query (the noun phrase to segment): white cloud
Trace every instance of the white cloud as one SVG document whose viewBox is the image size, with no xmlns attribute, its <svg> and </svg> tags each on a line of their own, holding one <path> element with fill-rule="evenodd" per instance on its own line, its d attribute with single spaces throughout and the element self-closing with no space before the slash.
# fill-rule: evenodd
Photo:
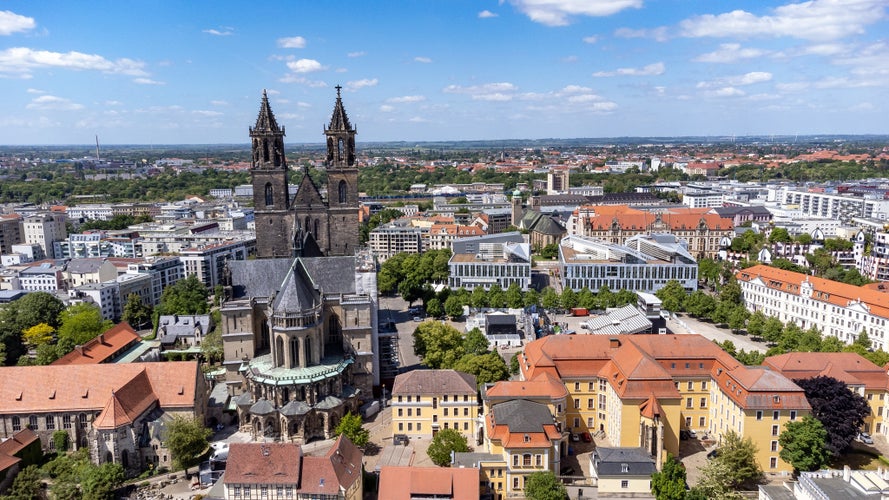
<svg viewBox="0 0 889 500">
<path fill-rule="evenodd" d="M 425 101 L 427 97 L 420 95 L 409 95 L 403 96 L 390 98 L 386 100 L 386 102 L 393 103 L 413 103 Z"/>
<path fill-rule="evenodd" d="M 216 29 L 206 29 L 201 32 L 216 36 L 229 36 L 233 34 L 234 28 L 228 27 L 221 27 L 223 28 L 218 30 Z"/>
<path fill-rule="evenodd" d="M 359 51 L 355 52 L 351 52 L 347 54 L 347 57 L 352 58 L 357 58 L 365 55 L 367 54 L 363 51 Z"/>
<path fill-rule="evenodd" d="M 369 87 L 375 87 L 378 83 L 378 79 L 374 78 L 375 79 L 364 79 L 352 81 L 346 83 L 345 88 L 350 91 L 356 91 L 362 88 Z"/>
<path fill-rule="evenodd" d="M 20 15 L 8 10 L 6 11 L 0 11 L 0 35 L 10 35 L 17 32 L 27 31 L 32 29 L 37 25 L 33 18 Z"/>
<path fill-rule="evenodd" d="M 227 106 L 229 103 L 227 101 L 223 100 L 211 100 L 210 103 L 211 105 L 216 106 Z"/>
<path fill-rule="evenodd" d="M 511 4 L 533 21 L 549 26 L 563 26 L 569 24 L 569 17 L 576 16 L 602 17 L 612 15 L 629 8 L 642 8 L 643 0 L 598 0 L 594 1 L 588 0 L 508 0 Z"/>
<path fill-rule="evenodd" d="M 279 81 L 286 83 L 294 83 L 301 84 L 307 86 L 311 88 L 323 88 L 327 87 L 327 83 L 323 81 L 317 80 L 310 80 L 304 77 L 293 74 L 289 74 L 282 77 Z"/>
<path fill-rule="evenodd" d="M 75 51 L 64 53 L 32 49 L 24 47 L 16 47 L 0 51 L 0 73 L 15 74 L 25 78 L 29 78 L 33 70 L 40 68 L 59 68 L 77 70 L 93 70 L 113 74 L 123 74 L 133 76 L 147 76 L 143 62 L 125 58 L 112 61 L 95 54 L 87 54 Z"/>
<path fill-rule="evenodd" d="M 287 67 L 296 73 L 304 74 L 319 71 L 327 69 L 319 62 L 312 59 L 298 59 L 300 60 L 288 62 Z"/>
<path fill-rule="evenodd" d="M 158 81 L 148 78 L 136 78 L 132 81 L 135 83 L 143 85 L 165 85 L 165 82 Z"/>
<path fill-rule="evenodd" d="M 29 88 L 25 91 L 28 93 L 33 94 L 42 94 L 46 93 L 45 91 L 33 88 Z"/>
<path fill-rule="evenodd" d="M 750 59 L 764 55 L 766 52 L 762 50 L 753 48 L 742 48 L 740 44 L 735 43 L 720 44 L 720 48 L 715 51 L 703 54 L 693 59 L 695 62 L 718 63 L 730 63 L 745 59 Z"/>
<path fill-rule="evenodd" d="M 507 101 L 511 100 L 518 89 L 514 84 L 506 82 L 499 82 L 465 87 L 456 85 L 450 85 L 442 90 L 446 93 L 469 95 L 473 100 L 490 101 Z"/>
<path fill-rule="evenodd" d="M 414 58 L 415 63 L 416 62 L 423 63 L 431 63 L 433 59 L 426 57 L 418 56 Z"/>
<path fill-rule="evenodd" d="M 103 103 L 106 106 L 121 106 L 123 103 L 121 101 L 113 100 L 108 100 Z"/>
<path fill-rule="evenodd" d="M 379 110 L 382 112 L 391 112 L 395 110 L 395 109 L 393 106 L 384 104 L 379 107 Z"/>
<path fill-rule="evenodd" d="M 278 47 L 285 48 L 304 48 L 306 45 L 306 40 L 301 36 L 296 36 L 292 37 L 283 37 L 278 39 L 277 42 Z"/>
<path fill-rule="evenodd" d="M 768 72 L 750 72 L 745 74 L 718 78 L 710 81 L 702 81 L 697 84 L 697 88 L 708 89 L 723 87 L 731 87 L 749 85 L 766 82 L 772 80 L 773 75 Z"/>
<path fill-rule="evenodd" d="M 710 92 L 710 94 L 719 97 L 726 97 L 745 96 L 745 91 L 741 90 L 734 87 L 723 87 L 725 88 L 720 88 L 714 91 Z"/>
<path fill-rule="evenodd" d="M 594 44 L 598 42 L 599 38 L 599 37 L 594 35 L 592 36 L 588 36 L 583 38 L 582 41 L 585 43 L 590 44 Z"/>
<path fill-rule="evenodd" d="M 790 3 L 773 9 L 770 15 L 759 16 L 743 10 L 737 10 L 717 15 L 707 14 L 693 17 L 680 22 L 681 35 L 688 37 L 787 37 L 815 40 L 831 40 L 864 33 L 866 26 L 880 21 L 886 17 L 885 11 L 887 4 L 885 0 L 812 0 L 800 3 Z"/>
<path fill-rule="evenodd" d="M 583 86 L 573 85 L 568 85 L 563 88 L 558 94 L 563 94 L 561 95 L 567 94 L 585 93 L 593 91 L 592 89 Z"/>
<path fill-rule="evenodd" d="M 32 100 L 26 107 L 27 109 L 40 110 L 51 110 L 70 111 L 83 109 L 85 106 L 73 102 L 68 99 L 50 95 L 43 95 Z"/>
<path fill-rule="evenodd" d="M 428 120 L 422 117 L 413 117 L 408 120 L 408 121 L 414 123 L 424 123 L 428 122 Z"/>
<path fill-rule="evenodd" d="M 309 103 L 300 101 L 295 104 L 297 107 L 304 108 L 309 108 L 312 106 Z"/>
<path fill-rule="evenodd" d="M 780 91 L 790 93 L 797 92 L 808 89 L 810 87 L 810 83 L 806 82 L 790 82 L 786 83 L 776 83 L 775 88 Z"/>
<path fill-rule="evenodd" d="M 222 112 L 210 110 L 193 110 L 192 113 L 199 116 L 208 117 L 213 117 L 222 116 L 223 114 Z"/>
<path fill-rule="evenodd" d="M 665 96 L 667 88 L 664 86 L 654 86 L 653 89 L 656 95 L 660 97 Z"/>
<path fill-rule="evenodd" d="M 645 29 L 620 28 L 614 31 L 615 36 L 623 38 L 650 38 L 660 42 L 665 41 L 669 38 L 669 30 L 665 27 L 657 27 L 659 28 Z"/>
<path fill-rule="evenodd" d="M 655 76 L 663 74 L 665 71 L 665 66 L 663 62 L 657 62 L 645 66 L 641 68 L 620 68 L 614 71 L 602 71 L 594 73 L 592 76 L 597 77 L 630 76 Z"/>
<path fill-rule="evenodd" d="M 488 10 L 484 10 L 478 13 L 478 18 L 484 19 L 491 18 L 495 18 L 499 15 Z"/>
</svg>

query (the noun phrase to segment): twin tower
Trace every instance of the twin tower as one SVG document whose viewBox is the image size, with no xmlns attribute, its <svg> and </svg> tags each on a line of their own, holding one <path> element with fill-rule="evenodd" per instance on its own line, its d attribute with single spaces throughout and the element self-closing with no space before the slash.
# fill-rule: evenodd
<svg viewBox="0 0 889 500">
<path fill-rule="evenodd" d="M 288 188 L 288 167 L 284 152 L 285 128 L 279 126 L 270 107 L 267 95 L 263 90 L 261 106 L 255 125 L 249 129 L 252 145 L 252 177 L 258 258 L 280 258 L 354 255 L 359 244 L 358 199 L 358 171 L 355 165 L 355 130 L 351 125 L 342 103 L 340 86 L 336 86 L 337 97 L 330 123 L 324 129 L 327 151 L 325 166 L 327 177 L 326 200 L 304 167 L 297 191 L 292 200 Z"/>
</svg>

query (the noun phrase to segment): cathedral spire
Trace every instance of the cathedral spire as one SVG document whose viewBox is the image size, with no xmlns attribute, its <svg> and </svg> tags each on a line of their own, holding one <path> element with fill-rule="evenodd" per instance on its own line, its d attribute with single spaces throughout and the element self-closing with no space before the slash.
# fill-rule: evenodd
<svg viewBox="0 0 889 500">
<path fill-rule="evenodd" d="M 352 128 L 342 102 L 341 93 L 342 86 L 337 85 L 336 88 L 337 92 L 337 96 L 332 116 L 329 125 L 325 130 L 326 133 L 331 132 L 355 132 Z"/>
<path fill-rule="evenodd" d="M 329 125 L 325 128 L 324 132 L 327 137 L 327 146 L 328 152 L 326 162 L 327 166 L 335 168 L 353 167 L 355 159 L 355 136 L 357 132 L 350 123 L 342 102 L 341 93 L 342 86 L 336 85 L 337 96 L 332 116 Z"/>
<path fill-rule="evenodd" d="M 251 136 L 255 134 L 264 133 L 271 133 L 275 134 L 279 133 L 284 134 L 284 129 L 279 127 L 270 106 L 266 89 L 264 89 L 262 95 L 260 110 L 256 122 L 255 126 L 250 129 Z"/>
<path fill-rule="evenodd" d="M 285 134 L 285 128 L 279 126 L 271 109 L 265 88 L 262 95 L 261 104 L 255 126 L 250 127 L 249 131 L 252 142 L 252 153 L 253 167 L 273 167 L 286 169 L 286 161 L 284 155 L 284 147 L 283 138 Z"/>
</svg>

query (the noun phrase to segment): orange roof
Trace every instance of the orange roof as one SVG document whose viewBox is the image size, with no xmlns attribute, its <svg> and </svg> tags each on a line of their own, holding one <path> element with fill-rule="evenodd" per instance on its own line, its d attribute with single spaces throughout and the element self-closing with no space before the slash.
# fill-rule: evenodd
<svg viewBox="0 0 889 500">
<path fill-rule="evenodd" d="M 623 230 L 648 230 L 660 218 L 661 222 L 669 227 L 671 231 L 696 230 L 702 225 L 711 230 L 719 230 L 728 231 L 732 229 L 731 221 L 722 218 L 716 214 L 707 214 L 711 209 L 678 208 L 659 214 L 634 209 L 624 206 L 598 206 L 591 207 L 594 213 L 588 220 L 587 224 L 594 230 L 610 230 L 615 222 Z"/>
<path fill-rule="evenodd" d="M 303 459 L 301 448 L 298 444 L 290 443 L 230 443 L 228 457 L 224 479 L 224 484 L 290 484 L 295 486 L 299 484 L 301 463 Z"/>
<path fill-rule="evenodd" d="M 449 498 L 455 500 L 477 500 L 479 496 L 479 468 L 452 468 L 397 466 L 383 466 L 380 471 L 379 498 L 384 498 L 388 500 L 408 500 L 416 496 L 425 497 Z"/>
<path fill-rule="evenodd" d="M 154 397 L 161 408 L 193 409 L 197 397 L 196 390 L 200 375 L 196 361 L 178 362 L 119 364 L 55 365 L 41 366 L 18 366 L 0 367 L 0 401 L 4 401 L 4 412 L 8 414 L 23 414 L 65 411 L 101 411 L 105 410 L 113 393 L 117 393 L 126 414 L 131 416 L 133 411 L 150 404 L 149 400 Z"/>
<path fill-rule="evenodd" d="M 568 396 L 568 392 L 564 384 L 556 377 L 549 373 L 544 372 L 537 375 L 533 380 L 517 381 L 498 381 L 485 392 L 485 398 L 505 398 L 510 399 L 514 398 L 529 399 L 560 399 Z"/>
<path fill-rule="evenodd" d="M 142 339 L 128 323 L 123 322 L 118 324 L 91 340 L 52 363 L 54 365 L 95 364 L 102 363 Z"/>
<path fill-rule="evenodd" d="M 13 434 L 13 436 L 0 442 L 0 456 L 6 455 L 11 456 L 15 455 L 25 448 L 39 439 L 36 433 L 28 428 L 26 428 Z M 4 470 L 1 466 L 0 470 Z"/>
<path fill-rule="evenodd" d="M 858 386 L 863 386 L 868 389 L 885 389 L 889 384 L 889 376 L 884 369 L 876 365 L 859 354 L 851 352 L 793 352 L 766 358 L 762 365 L 768 366 L 791 379 L 805 379 L 823 375 L 833 377 L 849 385 Z"/>
<path fill-rule="evenodd" d="M 814 288 L 810 299 L 831 304 L 840 307 L 847 307 L 852 302 L 859 301 L 867 305 L 872 315 L 884 318 L 889 318 L 889 294 L 884 293 L 873 289 L 847 284 L 763 265 L 758 265 L 738 271 L 736 278 L 740 281 L 749 282 L 758 278 L 762 280 L 768 288 L 799 296 L 802 283 L 807 282 Z"/>
</svg>

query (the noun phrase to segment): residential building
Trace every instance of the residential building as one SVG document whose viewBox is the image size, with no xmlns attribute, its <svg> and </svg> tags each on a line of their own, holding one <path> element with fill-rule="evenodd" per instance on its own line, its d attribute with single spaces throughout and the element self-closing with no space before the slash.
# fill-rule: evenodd
<svg viewBox="0 0 889 500">
<path fill-rule="evenodd" d="M 7 438 L 27 427 L 39 435 L 44 451 L 52 451 L 54 444 L 53 434 L 59 430 L 67 431 L 73 449 L 88 448 L 92 462 L 99 465 L 108 462 L 119 463 L 126 471 L 139 471 L 150 464 L 156 467 L 171 467 L 171 455 L 164 445 L 162 429 L 170 419 L 177 415 L 202 421 L 205 411 L 206 394 L 203 375 L 196 362 L 167 362 L 163 363 L 101 364 L 83 364 L 7 367 L 0 369 L 0 437 Z"/>
<path fill-rule="evenodd" d="M 793 380 L 813 378 L 820 376 L 832 377 L 846 384 L 849 390 L 861 396 L 866 400 L 871 411 L 865 420 L 862 430 L 870 433 L 888 435 L 889 431 L 885 423 L 886 411 L 886 397 L 889 380 L 886 370 L 876 365 L 857 353 L 847 352 L 791 352 L 766 358 L 762 364 Z"/>
<path fill-rule="evenodd" d="M 682 199 L 683 204 L 693 209 L 701 208 L 720 207 L 723 205 L 723 192 L 719 190 L 703 189 L 689 189 L 683 194 Z"/>
<path fill-rule="evenodd" d="M 120 297 L 120 288 L 117 282 L 113 280 L 101 283 L 88 283 L 68 290 L 69 303 L 73 304 L 84 303 L 94 304 L 100 311 L 102 318 L 113 321 L 120 318 L 122 308 Z"/>
<path fill-rule="evenodd" d="M 657 471 L 655 462 L 645 449 L 636 447 L 619 448 L 605 447 L 597 447 L 590 456 L 590 467 L 591 475 L 595 478 L 600 498 L 612 494 L 625 495 L 629 494 L 636 498 L 654 498 L 651 493 L 651 475 Z"/>
<path fill-rule="evenodd" d="M 217 244 L 206 245 L 184 249 L 180 252 L 179 258 L 183 263 L 185 277 L 195 275 L 207 288 L 211 289 L 222 282 L 223 275 L 226 264 L 231 261 L 243 261 L 253 254 L 254 242 L 246 241 L 234 241 Z"/>
<path fill-rule="evenodd" d="M 23 240 L 23 224 L 21 216 L 17 214 L 0 215 L 0 254 L 7 254 L 15 252 L 11 246 L 21 244 Z"/>
<path fill-rule="evenodd" d="M 867 248 L 863 234 L 856 236 L 856 251 L 859 256 L 857 267 L 862 274 L 870 279 L 880 281 L 889 281 L 889 232 L 883 231 L 879 231 L 872 234 L 872 240 L 870 244 L 870 251 L 866 252 Z"/>
<path fill-rule="evenodd" d="M 595 292 L 605 286 L 612 290 L 627 290 L 653 293 L 665 286 L 668 281 L 677 280 L 687 290 L 697 290 L 698 265 L 688 250 L 686 242 L 671 234 L 641 234 L 627 239 L 624 244 L 616 244 L 588 237 L 574 235 L 565 237 L 559 245 L 559 268 L 562 287 L 579 291 L 585 288 Z"/>
<path fill-rule="evenodd" d="M 65 270 L 66 277 L 68 282 L 69 288 L 75 288 L 86 284 L 99 283 L 116 280 L 117 274 L 117 269 L 111 262 L 104 258 L 80 258 L 70 260 Z"/>
<path fill-rule="evenodd" d="M 481 228 L 477 226 L 453 224 L 433 224 L 429 231 L 428 236 L 427 248 L 432 250 L 445 249 L 450 249 L 453 242 L 463 238 L 477 237 L 485 235 L 485 231 Z"/>
<path fill-rule="evenodd" d="M 447 500 L 479 500 L 479 468 L 454 468 L 399 466 L 383 466 L 380 471 L 379 498 L 390 500 L 436 499 Z"/>
<path fill-rule="evenodd" d="M 230 443 L 223 482 L 225 500 L 239 500 L 262 499 L 275 500 L 326 499 L 359 500 L 363 499 L 363 472 L 362 465 L 363 453 L 342 434 L 324 456 L 304 456 L 299 443 Z"/>
<path fill-rule="evenodd" d="M 878 218 L 885 221 L 889 215 L 889 200 L 870 198 L 848 194 L 834 194 L 822 192 L 813 192 L 792 188 L 784 187 L 778 192 L 779 200 L 785 207 L 792 206 L 798 209 L 803 216 L 822 217 L 839 220 L 847 223 L 856 217 Z"/>
<path fill-rule="evenodd" d="M 74 350 L 52 363 L 54 365 L 69 365 L 90 364 L 113 363 L 124 355 L 130 349 L 141 342 L 141 338 L 129 324 L 124 322 L 114 326 L 83 345 L 76 346 Z"/>
<path fill-rule="evenodd" d="M 495 284 L 505 290 L 514 283 L 518 285 L 522 291 L 527 291 L 531 283 L 531 260 L 530 245 L 524 242 L 522 235 L 516 232 L 462 239 L 453 243 L 453 252 L 448 264 L 449 270 L 449 286 L 453 289 L 463 287 L 470 291 L 478 287 L 488 289 Z"/>
<path fill-rule="evenodd" d="M 405 434 L 410 437 L 421 437 L 432 438 L 440 429 L 456 429 L 471 442 L 477 441 L 480 434 L 478 392 L 475 376 L 453 370 L 413 370 L 396 376 L 392 389 L 392 434 Z"/>
<path fill-rule="evenodd" d="M 161 295 L 164 289 L 184 278 L 184 265 L 179 257 L 147 257 L 141 262 L 128 263 L 126 275 L 134 275 L 145 274 L 151 277 L 151 290 L 150 301 L 146 303 L 155 306 L 159 304 Z"/>
<path fill-rule="evenodd" d="M 23 225 L 23 231 L 24 243 L 35 243 L 40 245 L 44 254 L 49 257 L 54 258 L 54 242 L 64 240 L 67 236 L 67 232 L 65 224 L 66 220 L 64 213 L 43 213 L 26 216 Z"/>
<path fill-rule="evenodd" d="M 751 312 L 761 311 L 768 316 L 773 316 L 786 323 L 792 322 L 804 329 L 816 327 L 826 336 L 833 336 L 846 343 L 852 343 L 863 330 L 867 332 L 874 349 L 885 349 L 889 346 L 887 336 L 887 321 L 889 317 L 889 295 L 870 289 L 762 265 L 740 270 L 736 275 L 742 291 L 742 301 Z"/>
<path fill-rule="evenodd" d="M 66 289 L 66 281 L 64 277 L 65 268 L 64 264 L 57 264 L 52 261 L 40 261 L 22 270 L 19 274 L 20 285 L 22 290 L 53 292 Z"/>
<path fill-rule="evenodd" d="M 754 206 L 719 206 L 713 209 L 710 213 L 714 213 L 720 216 L 721 218 L 730 220 L 732 226 L 737 227 L 741 226 L 746 223 L 753 223 L 766 224 L 772 220 L 772 214 L 766 207 L 753 205 Z"/>
<path fill-rule="evenodd" d="M 399 253 L 418 254 L 424 252 L 424 235 L 429 233 L 423 229 L 412 226 L 407 219 L 402 219 L 381 225 L 369 232 L 369 247 L 381 263 Z"/>
<path fill-rule="evenodd" d="M 550 169 L 547 173 L 547 181 L 546 194 L 551 195 L 562 194 L 567 192 L 569 187 L 569 175 L 570 171 L 567 169 Z"/>
<path fill-rule="evenodd" d="M 623 335 L 610 337 L 595 335 L 556 335 L 530 342 L 518 356 L 521 379 L 533 381 L 544 375 L 561 380 L 568 392 L 565 420 L 567 428 L 574 432 L 598 432 L 612 447 L 643 447 L 659 467 L 668 454 L 678 455 L 680 430 L 693 430 L 719 441 L 729 430 L 760 443 L 775 441 L 784 425 L 812 412 L 803 390 L 783 375 L 764 367 L 745 367 L 706 338 L 696 335 Z M 759 446 L 756 459 L 766 473 L 788 473 L 793 468 L 781 460 L 776 446 Z M 567 445 L 567 434 L 562 433 L 562 446 Z"/>
<path fill-rule="evenodd" d="M 190 347 L 200 347 L 204 337 L 212 331 L 214 326 L 211 317 L 208 313 L 207 315 L 163 315 L 158 318 L 158 328 L 157 333 L 162 346 L 169 347 L 175 346 Z"/>
<path fill-rule="evenodd" d="M 57 258 L 83 258 L 116 257 L 128 258 L 141 257 L 142 251 L 141 241 L 137 233 L 130 231 L 122 231 L 110 232 L 99 231 L 80 234 L 70 234 L 66 239 L 54 242 L 54 251 Z"/>
</svg>

